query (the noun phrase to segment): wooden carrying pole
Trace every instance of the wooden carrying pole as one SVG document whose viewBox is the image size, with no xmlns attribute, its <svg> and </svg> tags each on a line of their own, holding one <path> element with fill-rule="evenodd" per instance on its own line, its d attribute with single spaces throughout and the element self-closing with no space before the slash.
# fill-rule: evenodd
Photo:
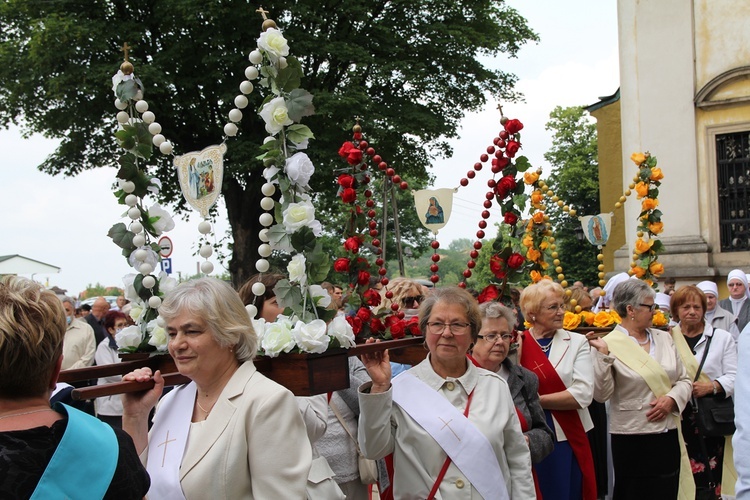
<svg viewBox="0 0 750 500">
<path fill-rule="evenodd" d="M 386 350 L 398 350 L 413 346 L 421 346 L 424 342 L 424 337 L 411 337 L 403 339 L 386 341 L 367 344 L 359 344 L 349 349 L 339 349 L 319 354 L 286 354 L 277 358 L 259 357 L 254 360 L 257 370 L 290 390 L 296 395 L 306 396 L 349 388 L 348 367 L 348 357 Z M 144 359 L 64 371 L 60 373 L 59 382 L 76 382 L 129 373 L 135 369 L 148 366 L 154 371 L 161 370 L 165 380 L 165 386 L 184 384 L 190 382 L 189 378 L 178 373 L 171 356 L 165 354 Z M 148 390 L 154 387 L 153 379 L 146 382 L 119 382 L 75 389 L 72 394 L 73 399 L 83 400 L 112 395 Z"/>
</svg>

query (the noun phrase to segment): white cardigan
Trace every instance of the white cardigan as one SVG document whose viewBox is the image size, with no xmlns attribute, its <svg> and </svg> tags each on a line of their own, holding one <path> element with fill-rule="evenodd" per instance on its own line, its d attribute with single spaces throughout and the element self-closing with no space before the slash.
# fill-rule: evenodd
<svg viewBox="0 0 750 500">
<path fill-rule="evenodd" d="M 698 364 L 700 364 L 707 342 L 707 337 L 713 337 L 706 360 L 702 370 L 710 379 L 718 381 L 724 389 L 726 398 L 734 394 L 734 388 L 737 369 L 737 347 L 729 331 L 714 328 L 706 322 L 703 336 L 695 346 L 695 354 Z"/>
</svg>

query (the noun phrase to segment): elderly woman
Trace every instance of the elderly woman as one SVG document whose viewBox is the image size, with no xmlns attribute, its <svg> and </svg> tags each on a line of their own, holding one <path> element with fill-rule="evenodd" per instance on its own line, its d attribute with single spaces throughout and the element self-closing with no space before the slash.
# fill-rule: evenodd
<svg viewBox="0 0 750 500">
<path fill-rule="evenodd" d="M 526 319 L 532 326 L 521 335 L 522 341 L 520 364 L 538 376 L 540 400 L 548 424 L 555 434 L 555 450 L 536 467 L 542 493 L 545 498 L 568 499 L 596 499 L 596 483 L 591 448 L 586 434 L 593 426 L 587 408 L 593 398 L 593 368 L 588 344 L 584 336 L 561 329 L 565 311 L 564 290 L 560 285 L 549 280 L 543 280 L 529 286 L 522 292 L 520 305 Z"/>
<path fill-rule="evenodd" d="M 477 341 L 482 322 L 476 302 L 468 292 L 457 287 L 435 289 L 420 307 L 419 320 L 429 354 L 424 361 L 391 381 L 391 368 L 387 351 L 363 355 L 362 360 L 372 380 L 360 387 L 359 443 L 365 457 L 376 459 L 394 452 L 393 498 L 455 498 L 465 487 L 469 498 L 535 498 L 529 450 L 522 433 L 507 383 L 499 375 L 475 367 L 466 356 L 471 344 Z"/>
<path fill-rule="evenodd" d="M 159 371 L 155 372 L 153 389 L 124 396 L 123 428 L 132 436 L 137 449 L 151 474 L 152 484 L 149 496 L 155 498 L 170 498 L 181 495 L 188 499 L 205 497 L 207 492 L 218 498 L 303 498 L 312 455 L 303 420 L 294 397 L 289 391 L 259 373 L 251 360 L 257 350 L 257 339 L 248 314 L 238 294 L 227 284 L 211 277 L 180 284 L 166 296 L 158 312 L 167 324 L 168 348 L 180 373 L 193 381 L 172 391 L 157 406 L 153 427 L 148 431 L 148 415 L 161 395 L 164 382 Z M 148 381 L 151 377 L 150 369 L 144 368 L 123 376 L 124 380 Z"/>
<path fill-rule="evenodd" d="M 692 396 L 696 398 L 713 397 L 729 398 L 733 396 L 737 367 L 737 347 L 729 331 L 714 328 L 706 320 L 707 298 L 699 288 L 693 285 L 680 287 L 671 297 L 671 309 L 673 318 L 679 319 L 679 325 L 671 330 L 675 345 L 693 386 Z M 709 483 L 718 484 L 722 478 L 725 437 L 701 436 L 695 421 L 696 417 L 692 402 L 688 402 L 682 416 L 682 431 L 686 444 L 696 488 L 709 488 Z M 697 380 L 698 369 L 703 361 Z"/>
<path fill-rule="evenodd" d="M 121 362 L 118 352 L 118 347 L 115 340 L 115 336 L 128 325 L 126 314 L 116 310 L 108 312 L 104 318 L 103 325 L 108 335 L 97 347 L 95 357 L 96 364 L 100 366 L 119 363 Z M 120 395 L 101 396 L 95 400 L 96 415 L 99 419 L 117 428 L 122 428 L 122 399 Z M 97 382 L 100 385 L 122 381 L 122 375 L 111 375 L 113 376 L 99 378 Z"/>
<path fill-rule="evenodd" d="M 614 500 L 642 498 L 677 499 L 680 492 L 680 498 L 695 498 L 689 471 L 681 476 L 681 441 L 678 431 L 680 414 L 684 409 L 692 391 L 692 386 L 669 333 L 650 329 L 653 314 L 657 307 L 654 301 L 655 293 L 645 282 L 638 280 L 625 280 L 616 287 L 613 294 L 613 305 L 623 322 L 601 340 L 592 335 L 589 341 L 594 348 L 595 398 L 601 402 L 610 400 L 610 428 L 613 463 L 615 476 Z"/>
<path fill-rule="evenodd" d="M 546 422 L 544 411 L 540 405 L 538 392 L 539 382 L 537 377 L 528 370 L 514 363 L 508 356 L 516 336 L 511 327 L 515 322 L 515 315 L 512 310 L 496 302 L 486 302 L 479 306 L 482 322 L 482 326 L 472 352 L 472 357 L 478 365 L 501 376 L 508 384 L 524 435 L 530 450 L 532 464 L 538 463 L 553 451 L 553 434 Z M 538 482 L 535 477 L 535 485 L 539 495 Z"/>
<path fill-rule="evenodd" d="M 62 361 L 62 345 L 66 330 L 65 314 L 60 301 L 53 292 L 47 291 L 34 281 L 7 275 L 0 282 L 0 498 L 81 498 L 142 499 L 149 487 L 149 477 L 141 465 L 129 436 L 88 415 L 60 403 L 51 408 L 49 401 L 51 390 L 55 387 Z"/>
<path fill-rule="evenodd" d="M 719 305 L 724 309 L 732 313 L 736 317 L 738 330 L 741 332 L 750 321 L 750 291 L 748 288 L 748 281 L 747 276 L 742 270 L 736 269 L 728 273 L 727 281 L 727 285 L 730 295 L 729 297 L 719 301 Z"/>
</svg>

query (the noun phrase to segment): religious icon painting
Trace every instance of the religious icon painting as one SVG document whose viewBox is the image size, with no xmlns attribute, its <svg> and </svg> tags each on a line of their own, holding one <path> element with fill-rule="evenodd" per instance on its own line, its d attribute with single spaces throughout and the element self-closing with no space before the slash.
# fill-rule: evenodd
<svg viewBox="0 0 750 500">
<path fill-rule="evenodd" d="M 199 152 L 193 152 L 175 157 L 173 163 L 177 169 L 181 190 L 187 202 L 200 213 L 203 218 L 207 217 L 209 210 L 216 202 L 220 193 L 223 179 L 223 156 L 226 152 L 228 147 L 224 144 L 210 146 Z"/>
<path fill-rule="evenodd" d="M 612 213 L 603 213 L 592 216 L 585 216 L 579 217 L 583 231 L 588 241 L 593 245 L 601 246 L 607 243 L 611 229 Z"/>
<path fill-rule="evenodd" d="M 424 226 L 435 234 L 448 223 L 452 209 L 453 197 L 455 190 L 450 188 L 443 188 L 432 190 L 419 190 L 414 193 L 415 205 L 420 222 Z"/>
</svg>

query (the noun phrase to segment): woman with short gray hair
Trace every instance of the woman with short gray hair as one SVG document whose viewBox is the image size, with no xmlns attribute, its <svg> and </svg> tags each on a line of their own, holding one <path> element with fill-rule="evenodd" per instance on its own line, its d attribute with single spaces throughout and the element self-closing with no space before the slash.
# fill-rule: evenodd
<svg viewBox="0 0 750 500">
<path fill-rule="evenodd" d="M 610 399 L 610 431 L 615 481 L 613 499 L 641 498 L 646 491 L 649 498 L 686 498 L 695 498 L 695 490 L 689 463 L 681 464 L 681 450 L 684 444 L 679 433 L 680 415 L 691 395 L 692 386 L 669 333 L 651 329 L 653 314 L 657 307 L 654 301 L 655 293 L 644 281 L 630 279 L 618 284 L 613 293 L 613 307 L 622 319 L 622 323 L 601 339 L 589 333 L 589 343 L 593 348 L 595 379 L 594 398 L 601 403 Z"/>
</svg>

